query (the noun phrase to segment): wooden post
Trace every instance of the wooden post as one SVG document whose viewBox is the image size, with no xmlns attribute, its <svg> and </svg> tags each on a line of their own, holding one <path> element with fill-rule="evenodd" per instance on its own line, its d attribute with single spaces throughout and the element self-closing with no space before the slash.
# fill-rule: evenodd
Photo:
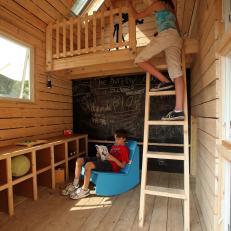
<svg viewBox="0 0 231 231">
<path fill-rule="evenodd" d="M 11 156 L 7 157 L 6 162 L 7 160 L 7 175 L 8 191 L 8 212 L 11 217 L 14 213 L 13 198 L 13 194 L 12 177 L 11 161 L 11 157 L 9 157 Z"/>
<path fill-rule="evenodd" d="M 63 57 L 66 57 L 66 44 L 67 46 L 66 41 L 66 19 L 63 19 Z"/>
<path fill-rule="evenodd" d="M 81 46 L 81 21 L 80 17 L 78 17 L 77 26 L 77 54 L 80 54 Z"/>
<path fill-rule="evenodd" d="M 88 52 L 89 45 L 88 38 L 88 14 L 86 14 L 85 17 L 85 51 Z"/>
<path fill-rule="evenodd" d="M 53 70 L 52 69 L 52 23 L 49 23 L 46 29 L 46 67 L 47 71 Z"/>
<path fill-rule="evenodd" d="M 56 58 L 59 58 L 60 54 L 59 47 L 59 23 L 57 20 L 56 25 Z"/>
<path fill-rule="evenodd" d="M 119 37 L 118 43 L 120 44 L 116 44 L 119 46 L 117 47 L 122 47 L 122 35 L 123 37 L 122 30 L 123 32 L 122 23 L 122 10 L 120 6 L 119 11 L 119 18 L 118 16 L 119 24 L 119 32 L 118 39 Z"/>
<path fill-rule="evenodd" d="M 65 145 L 65 162 L 66 166 L 65 171 L 66 175 L 65 173 L 66 177 L 67 178 L 65 178 L 67 182 L 69 179 L 69 170 L 68 155 L 68 143 L 66 140 Z"/>
<path fill-rule="evenodd" d="M 73 18 L 70 18 L 70 22 L 69 20 L 70 24 L 70 55 L 73 56 L 73 36 L 74 38 L 73 30 L 73 26 L 74 22 Z"/>
<path fill-rule="evenodd" d="M 50 148 L 50 152 L 51 164 L 51 171 L 52 185 L 52 189 L 55 189 L 55 170 L 54 155 L 54 147 L 53 144 Z"/>
<path fill-rule="evenodd" d="M 129 23 L 128 21 L 129 25 L 129 43 L 130 49 L 135 51 L 136 49 L 136 26 L 134 17 L 132 16 L 132 12 L 130 8 L 129 13 Z"/>
<path fill-rule="evenodd" d="M 93 16 L 93 52 L 96 52 L 96 14 L 94 11 Z"/>
<path fill-rule="evenodd" d="M 33 199 L 36 200 L 37 200 L 38 196 L 37 181 L 36 165 L 36 154 L 34 149 L 32 152 L 32 158 L 31 162 L 32 166 L 33 184 Z"/>
<path fill-rule="evenodd" d="M 110 48 L 114 48 L 114 40 L 113 33 L 114 29 L 113 20 L 113 11 L 111 7 L 110 12 L 110 16 L 109 14 L 110 20 L 109 18 L 109 23 L 110 33 L 109 31 L 110 35 Z"/>
<path fill-rule="evenodd" d="M 105 27 L 104 12 L 103 10 L 101 13 L 101 45 L 104 51 L 105 47 L 104 36 Z"/>
</svg>

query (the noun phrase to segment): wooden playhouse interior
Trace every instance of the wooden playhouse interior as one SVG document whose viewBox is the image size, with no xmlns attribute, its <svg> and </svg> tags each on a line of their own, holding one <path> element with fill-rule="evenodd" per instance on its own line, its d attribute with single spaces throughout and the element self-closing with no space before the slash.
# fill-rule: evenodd
<svg viewBox="0 0 231 231">
<path fill-rule="evenodd" d="M 101 197 L 89 197 L 78 202 L 68 201 L 58 195 L 56 173 L 59 168 L 65 169 L 65 180 L 69 180 L 70 168 L 72 172 L 75 158 L 87 155 L 89 138 L 87 133 L 63 137 L 63 129 L 73 129 L 73 102 L 72 81 L 76 80 L 112 76 L 126 76 L 143 73 L 141 69 L 134 64 L 134 58 L 151 40 L 156 29 L 154 17 L 146 17 L 143 24 L 136 24 L 127 5 L 125 0 L 117 0 L 115 9 L 111 7 L 110 0 L 92 0 L 79 16 L 73 16 L 70 11 L 75 1 L 61 0 L 0 0 L 0 34 L 29 45 L 33 50 L 34 101 L 29 103 L 19 101 L 0 99 L 0 210 L 0 227 L 4 230 L 16 230 L 17 226 L 31 230 L 41 230 L 66 229 L 64 223 L 68 224 L 71 230 L 106 230 L 126 230 L 138 230 L 139 187 L 120 196 L 111 198 Z M 190 70 L 189 87 L 190 122 L 189 163 L 191 187 L 190 192 L 190 230 L 224 230 L 224 224 L 221 218 L 221 203 L 224 193 L 223 161 L 230 161 L 230 144 L 224 141 L 221 121 L 223 109 L 222 57 L 226 56 L 230 49 L 230 31 L 225 31 L 222 15 L 222 0 L 174 0 L 180 29 L 184 39 L 184 55 L 185 67 Z M 184 227 L 183 204 L 180 200 L 166 197 L 149 196 L 146 202 L 146 212 L 143 230 L 189 230 Z M 150 171 L 147 180 L 164 187 L 183 187 L 183 174 Z M 11 166 L 12 157 L 26 155 L 32 164 L 28 174 L 18 178 L 12 177 Z M 163 52 L 150 60 L 158 68 L 166 71 L 167 67 Z M 46 143 L 30 147 L 14 145 L 25 140 L 46 140 Z M 134 5 L 139 12 L 150 4 L 151 0 L 134 0 Z M 118 42 L 113 38 L 115 19 L 119 26 Z M 129 13 L 128 23 L 123 23 L 122 13 Z M 48 78 L 52 83 L 52 88 L 47 87 Z M 32 224 L 26 223 L 28 218 Z M 29 197 L 34 200 L 24 199 Z"/>
</svg>

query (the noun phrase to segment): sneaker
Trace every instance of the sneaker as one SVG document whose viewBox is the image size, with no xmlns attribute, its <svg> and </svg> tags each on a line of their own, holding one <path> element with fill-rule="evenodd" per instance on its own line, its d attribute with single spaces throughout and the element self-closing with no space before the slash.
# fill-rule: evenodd
<svg viewBox="0 0 231 231">
<path fill-rule="evenodd" d="M 90 191 L 89 189 L 85 190 L 84 191 L 81 187 L 75 190 L 75 191 L 70 194 L 70 198 L 73 199 L 78 199 L 86 197 L 90 195 Z"/>
<path fill-rule="evenodd" d="M 160 82 L 158 85 L 153 88 L 150 89 L 150 91 L 154 92 L 166 90 L 174 89 L 175 86 L 173 82 Z"/>
<path fill-rule="evenodd" d="M 61 193 L 61 194 L 65 196 L 69 195 L 74 191 L 79 188 L 79 185 L 75 186 L 75 185 L 72 184 L 74 183 L 70 183 L 65 187 L 66 188 L 62 190 Z"/>
<path fill-rule="evenodd" d="M 170 111 L 167 115 L 162 117 L 161 120 L 168 121 L 172 121 L 177 120 L 175 121 L 180 121 L 184 120 L 184 113 L 183 111 L 179 112 L 175 112 L 174 110 L 172 111 Z"/>
</svg>

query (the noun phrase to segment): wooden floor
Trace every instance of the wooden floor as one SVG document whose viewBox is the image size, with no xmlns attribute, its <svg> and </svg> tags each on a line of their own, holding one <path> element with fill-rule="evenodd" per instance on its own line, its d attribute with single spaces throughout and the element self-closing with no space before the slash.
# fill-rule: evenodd
<svg viewBox="0 0 231 231">
<path fill-rule="evenodd" d="M 63 230 L 72 231 L 77 231 L 103 230 L 107 231 L 112 230 L 121 230 L 127 231 L 132 230 L 179 231 L 183 230 L 183 201 L 176 199 L 172 199 L 152 196 L 148 196 L 146 200 L 146 220 L 143 228 L 138 228 L 138 220 L 139 194 L 140 188 L 139 186 L 128 192 L 116 197 L 102 197 L 94 195 L 78 200 L 72 200 L 66 197 L 60 196 L 59 190 L 53 190 L 44 188 L 39 191 L 39 199 L 35 201 L 27 199 L 15 207 L 15 216 L 10 217 L 0 212 L 0 231 L 59 231 Z M 174 174 L 155 172 L 149 172 L 148 178 L 148 182 L 157 185 L 173 187 L 177 187 L 182 186 L 182 178 L 181 174 Z M 204 225 L 200 213 L 192 185 L 191 190 L 191 231 L 205 231 Z"/>
</svg>

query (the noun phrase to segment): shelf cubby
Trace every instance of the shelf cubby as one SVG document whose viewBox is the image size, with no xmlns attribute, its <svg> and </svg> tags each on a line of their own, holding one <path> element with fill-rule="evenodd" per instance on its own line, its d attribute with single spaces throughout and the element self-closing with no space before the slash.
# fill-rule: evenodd
<svg viewBox="0 0 231 231">
<path fill-rule="evenodd" d="M 0 192 L 0 210 L 1 212 L 5 212 L 8 213 L 8 190 L 6 189 L 1 191 Z"/>
<path fill-rule="evenodd" d="M 22 176 L 17 177 L 13 176 L 12 177 L 13 184 L 15 184 L 15 182 L 20 182 L 24 180 L 24 179 L 28 179 L 28 178 L 32 177 L 32 152 L 30 152 L 22 154 L 27 157 L 29 159 L 30 163 L 30 168 L 27 173 L 26 173 Z M 13 156 L 12 159 L 14 158 Z"/>
<path fill-rule="evenodd" d="M 45 169 L 49 169 L 50 166 L 51 168 L 51 148 L 49 147 L 47 148 L 36 150 L 36 169 L 37 171 Z"/>
<path fill-rule="evenodd" d="M 33 178 L 32 177 L 30 178 L 25 180 L 21 182 L 14 185 L 13 188 L 13 194 L 16 195 L 32 198 L 34 198 L 33 180 Z"/>
<path fill-rule="evenodd" d="M 86 149 L 86 144 L 87 146 L 86 142 L 86 138 L 84 137 L 82 138 L 80 138 L 79 141 L 79 150 L 78 151 L 79 155 L 81 155 L 85 154 L 87 150 Z"/>
<path fill-rule="evenodd" d="M 55 164 L 58 163 L 65 161 L 65 143 L 61 143 L 63 144 L 55 145 L 54 148 L 54 162 Z"/>
<path fill-rule="evenodd" d="M 73 141 L 68 141 L 68 157 L 69 157 L 73 156 L 77 154 L 77 141 L 75 140 L 71 140 Z"/>
<path fill-rule="evenodd" d="M 62 164 L 55 168 L 55 184 L 56 186 L 60 184 L 63 184 L 65 182 L 66 178 L 66 164 Z"/>
<path fill-rule="evenodd" d="M 7 184 L 7 166 L 6 159 L 2 159 L 1 161 L 0 159 L 0 187 L 6 184 Z"/>
<path fill-rule="evenodd" d="M 46 186 L 47 187 L 52 188 L 53 184 L 52 183 L 52 173 L 51 169 L 49 170 L 48 170 L 37 175 L 37 184 L 42 186 Z"/>
<path fill-rule="evenodd" d="M 21 147 L 14 145 L 7 147 L 0 148 L 0 211 L 6 212 L 10 215 L 14 215 L 14 207 L 26 200 L 28 197 L 37 200 L 38 194 L 38 186 L 43 186 L 55 189 L 55 185 L 56 185 L 64 180 L 68 180 L 70 173 L 73 178 L 77 156 L 87 155 L 87 140 L 88 136 L 85 134 L 77 134 L 67 137 L 56 137 L 49 139 L 47 143 L 31 147 Z M 30 162 L 30 167 L 27 173 L 22 176 L 16 177 L 12 177 L 12 158 L 22 155 L 26 156 Z M 56 176 L 56 169 L 62 169 L 58 174 L 59 180 Z M 69 157 L 68 153 L 74 153 Z"/>
</svg>

